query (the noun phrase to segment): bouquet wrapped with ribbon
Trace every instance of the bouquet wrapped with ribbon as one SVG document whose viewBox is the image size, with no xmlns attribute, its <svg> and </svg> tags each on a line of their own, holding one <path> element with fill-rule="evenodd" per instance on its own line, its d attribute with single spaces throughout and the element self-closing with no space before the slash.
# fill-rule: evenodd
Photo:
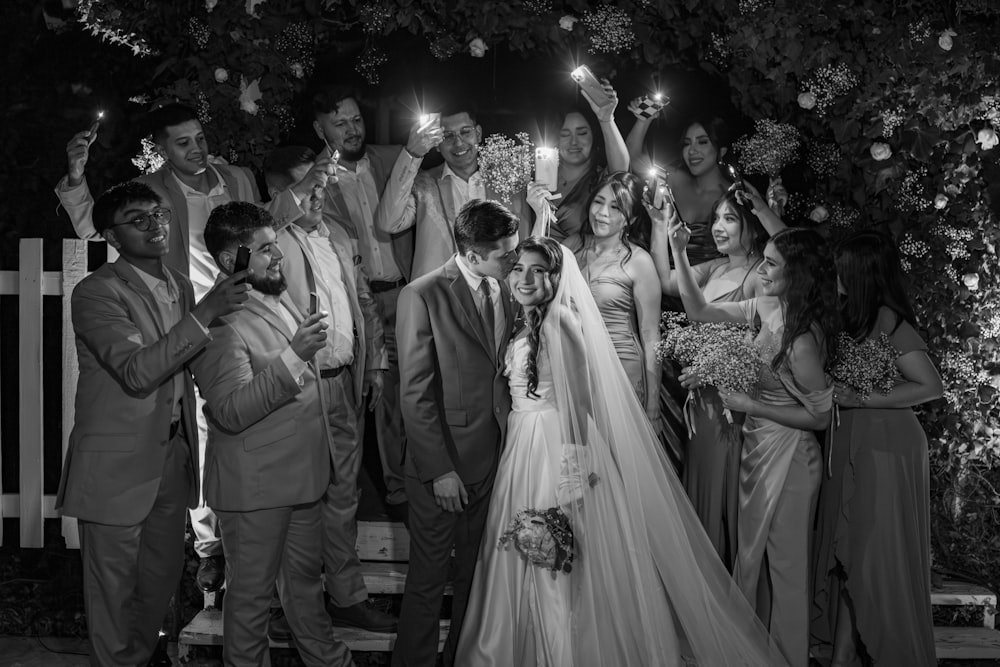
<svg viewBox="0 0 1000 667">
<path fill-rule="evenodd" d="M 888 336 L 884 332 L 878 338 L 865 338 L 858 342 L 842 331 L 837 337 L 836 350 L 830 372 L 835 380 L 851 388 L 864 403 L 875 390 L 886 395 L 894 386 L 897 373 L 896 363 L 899 353 L 892 345 Z"/>
<path fill-rule="evenodd" d="M 755 132 L 736 141 L 734 147 L 741 170 L 748 174 L 765 174 L 769 177 L 768 204 L 780 217 L 787 202 L 787 194 L 776 198 L 771 194 L 779 191 L 781 183 L 780 172 L 795 160 L 802 143 L 801 135 L 796 127 L 790 124 L 778 123 L 769 119 L 763 119 L 755 121 Z"/>
<path fill-rule="evenodd" d="M 725 322 L 717 323 L 692 323 L 681 313 L 664 313 L 662 320 L 664 333 L 656 346 L 658 360 L 672 359 L 698 376 L 705 385 L 713 386 L 721 390 L 751 393 L 757 385 L 759 372 L 763 363 L 759 351 L 753 341 L 753 331 L 749 325 Z M 725 409 L 727 419 L 732 424 L 732 413 Z"/>
<path fill-rule="evenodd" d="M 533 145 L 527 133 L 520 132 L 512 139 L 501 134 L 494 134 L 487 137 L 479 149 L 478 162 L 485 184 L 498 193 L 505 205 L 509 205 L 513 194 L 525 188 L 533 177 L 535 155 Z"/>
<path fill-rule="evenodd" d="M 553 507 L 544 510 L 524 509 L 518 512 L 508 525 L 507 530 L 500 536 L 498 547 L 505 547 L 512 544 L 530 563 L 550 570 L 554 573 L 562 572 L 571 573 L 574 556 L 574 537 L 569 518 L 561 508 Z"/>
</svg>

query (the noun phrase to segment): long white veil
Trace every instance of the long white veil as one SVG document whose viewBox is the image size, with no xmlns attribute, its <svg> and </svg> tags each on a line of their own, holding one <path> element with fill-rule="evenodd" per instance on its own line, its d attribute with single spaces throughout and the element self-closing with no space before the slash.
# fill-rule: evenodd
<svg viewBox="0 0 1000 667">
<path fill-rule="evenodd" d="M 745 666 L 776 667 L 788 665 L 718 557 L 693 510 L 619 362 L 597 306 L 570 250 L 563 248 L 563 267 L 556 294 L 542 323 L 541 350 L 549 356 L 557 405 L 563 422 L 563 468 L 559 491 L 560 504 L 570 516 L 578 548 L 572 575 L 574 666 L 661 666 L 677 664 L 679 654 L 705 667 Z"/>
</svg>

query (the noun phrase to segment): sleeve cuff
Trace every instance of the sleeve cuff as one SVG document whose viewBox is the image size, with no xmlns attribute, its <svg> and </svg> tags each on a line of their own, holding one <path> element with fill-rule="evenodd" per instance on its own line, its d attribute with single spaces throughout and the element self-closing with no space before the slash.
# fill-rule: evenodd
<svg viewBox="0 0 1000 667">
<path fill-rule="evenodd" d="M 281 353 L 280 357 L 286 368 L 291 376 L 297 383 L 301 384 L 302 380 L 302 376 L 309 364 L 298 356 L 290 346 Z"/>
</svg>

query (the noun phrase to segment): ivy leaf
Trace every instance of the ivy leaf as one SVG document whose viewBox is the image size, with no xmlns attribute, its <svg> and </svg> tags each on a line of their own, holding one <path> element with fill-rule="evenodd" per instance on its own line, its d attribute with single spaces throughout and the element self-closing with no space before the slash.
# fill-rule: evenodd
<svg viewBox="0 0 1000 667">
<path fill-rule="evenodd" d="M 938 144 L 941 140 L 941 136 L 936 129 L 926 125 L 922 125 L 906 130 L 902 136 L 902 145 L 903 149 L 910 153 L 913 157 L 925 162 L 929 161 L 933 152 L 934 146 Z"/>
</svg>

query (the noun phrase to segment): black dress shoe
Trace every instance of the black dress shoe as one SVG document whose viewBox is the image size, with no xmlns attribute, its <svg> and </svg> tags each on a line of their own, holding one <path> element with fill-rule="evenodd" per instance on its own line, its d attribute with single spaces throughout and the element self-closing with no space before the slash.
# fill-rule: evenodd
<svg viewBox="0 0 1000 667">
<path fill-rule="evenodd" d="M 268 637 L 275 642 L 288 642 L 292 640 L 293 636 L 286 615 L 281 607 L 271 607 L 270 612 L 268 630 Z"/>
<path fill-rule="evenodd" d="M 341 607 L 331 604 L 327 606 L 334 626 L 359 628 L 374 632 L 387 633 L 396 632 L 398 625 L 398 619 L 393 616 L 378 609 L 370 599 L 345 607 Z"/>
<path fill-rule="evenodd" d="M 217 556 L 201 557 L 196 576 L 196 582 L 199 588 L 205 593 L 215 592 L 221 589 L 225 579 L 225 561 L 223 556 L 219 555 Z"/>
</svg>

